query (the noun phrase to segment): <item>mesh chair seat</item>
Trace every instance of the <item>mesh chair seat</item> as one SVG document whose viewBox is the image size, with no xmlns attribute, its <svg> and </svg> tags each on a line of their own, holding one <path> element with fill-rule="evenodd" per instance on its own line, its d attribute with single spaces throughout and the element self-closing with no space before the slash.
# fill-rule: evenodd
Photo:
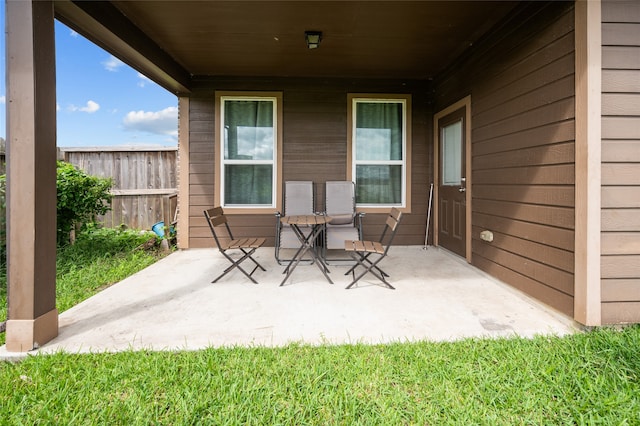
<svg viewBox="0 0 640 426">
<path fill-rule="evenodd" d="M 292 259 L 286 258 L 281 249 L 298 249 L 300 246 L 300 241 L 289 224 L 283 224 L 280 220 L 282 216 L 293 216 L 314 215 L 314 186 L 312 181 L 285 181 L 283 212 L 276 212 L 275 258 L 279 264 L 288 264 Z"/>
<path fill-rule="evenodd" d="M 325 262 L 332 263 L 348 261 L 352 261 L 350 257 L 344 257 L 344 242 L 347 240 L 358 240 L 362 239 L 362 231 L 361 227 L 362 215 L 356 212 L 355 191 L 355 186 L 353 182 L 349 181 L 327 181 L 325 184 L 325 208 L 326 214 L 332 218 L 331 222 L 327 225 L 323 251 Z M 329 250 L 336 251 L 340 251 L 342 257 L 336 256 L 329 256 Z"/>
</svg>

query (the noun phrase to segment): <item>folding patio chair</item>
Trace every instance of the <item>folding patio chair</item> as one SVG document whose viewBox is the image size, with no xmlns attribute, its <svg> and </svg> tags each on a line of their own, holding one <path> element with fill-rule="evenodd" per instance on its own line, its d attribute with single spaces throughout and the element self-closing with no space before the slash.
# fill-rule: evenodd
<svg viewBox="0 0 640 426">
<path fill-rule="evenodd" d="M 266 238 L 261 238 L 247 237 L 238 239 L 234 239 L 226 217 L 221 207 L 216 207 L 203 212 L 214 238 L 216 245 L 225 258 L 226 258 L 233 264 L 222 272 L 222 274 L 212 281 L 213 284 L 223 277 L 236 267 L 253 282 L 257 285 L 257 281 L 252 276 L 255 271 L 259 268 L 266 271 L 252 256 L 255 251 L 264 244 Z M 249 274 L 239 265 L 247 259 L 251 260 L 256 265 Z M 241 256 L 236 260 L 228 252 L 233 253 L 234 250 L 241 252 Z M 218 235 L 216 229 L 221 227 L 224 235 Z"/>
<path fill-rule="evenodd" d="M 281 253 L 281 249 L 298 249 L 300 246 L 300 242 L 290 225 L 282 223 L 280 219 L 284 216 L 314 215 L 314 186 L 312 181 L 285 181 L 283 208 L 283 212 L 276 212 L 275 258 L 280 265 L 287 264 L 291 261 L 291 258 L 284 258 Z"/>
<path fill-rule="evenodd" d="M 345 240 L 362 240 L 362 216 L 365 214 L 356 212 L 355 191 L 355 186 L 353 182 L 349 181 L 327 181 L 325 184 L 325 213 L 333 219 L 327 224 L 324 243 L 323 257 L 327 263 L 346 261 L 351 261 L 351 257 L 345 257 L 343 252 Z M 330 250 L 335 253 L 336 250 L 342 253 L 342 257 L 329 255 Z"/>
<path fill-rule="evenodd" d="M 390 289 L 395 289 L 386 279 L 389 275 L 387 274 L 377 266 L 380 261 L 386 257 L 395 235 L 397 231 L 402 214 L 400 210 L 394 207 L 391 211 L 387 218 L 385 226 L 379 241 L 364 241 L 360 240 L 354 241 L 345 241 L 345 250 L 350 253 L 353 258 L 357 263 L 344 274 L 353 273 L 353 280 L 346 288 L 348 289 L 355 285 L 365 274 L 370 273 L 378 278 Z M 360 266 L 366 269 L 356 277 L 355 270 Z M 375 260 L 369 259 L 372 256 L 376 257 Z"/>
</svg>

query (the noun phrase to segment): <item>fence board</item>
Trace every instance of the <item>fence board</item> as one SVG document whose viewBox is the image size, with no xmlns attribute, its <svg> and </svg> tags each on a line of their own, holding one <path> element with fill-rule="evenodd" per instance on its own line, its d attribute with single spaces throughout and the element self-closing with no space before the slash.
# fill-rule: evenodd
<svg viewBox="0 0 640 426">
<path fill-rule="evenodd" d="M 91 175 L 113 179 L 112 195 L 112 210 L 98 220 L 104 227 L 118 227 L 123 225 L 133 229 L 149 229 L 158 222 L 172 223 L 174 214 L 177 208 L 173 195 L 177 193 L 177 148 L 119 147 L 97 147 L 93 148 L 61 148 L 59 158 L 76 166 Z"/>
</svg>

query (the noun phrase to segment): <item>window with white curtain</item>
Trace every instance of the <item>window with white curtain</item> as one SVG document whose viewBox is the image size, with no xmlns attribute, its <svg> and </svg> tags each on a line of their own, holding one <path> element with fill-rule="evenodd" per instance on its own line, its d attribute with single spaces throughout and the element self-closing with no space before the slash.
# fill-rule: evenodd
<svg viewBox="0 0 640 426">
<path fill-rule="evenodd" d="M 403 207 L 407 205 L 407 136 L 408 95 L 404 97 L 384 98 L 352 97 L 350 128 L 351 126 L 351 173 L 356 185 L 356 202 L 359 207 L 383 207 L 398 206 Z"/>
<path fill-rule="evenodd" d="M 220 171 L 218 177 L 221 205 L 225 207 L 239 207 L 254 208 L 275 207 L 276 203 L 278 134 L 277 129 L 278 122 L 277 113 L 278 103 L 276 97 L 236 96 L 221 96 L 219 101 L 220 109 L 220 132 L 219 145 Z"/>
</svg>

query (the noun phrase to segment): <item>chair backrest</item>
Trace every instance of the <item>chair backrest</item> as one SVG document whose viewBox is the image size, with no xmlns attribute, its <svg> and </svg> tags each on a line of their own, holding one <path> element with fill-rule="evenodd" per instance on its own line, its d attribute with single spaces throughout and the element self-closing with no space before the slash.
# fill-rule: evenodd
<svg viewBox="0 0 640 426">
<path fill-rule="evenodd" d="M 386 220 L 385 227 L 381 235 L 380 239 L 380 243 L 385 244 L 385 255 L 391 245 L 397 231 L 402 216 L 402 212 L 397 208 L 393 207 L 390 212 Z M 385 237 L 387 238 L 385 243 Z"/>
<path fill-rule="evenodd" d="M 355 197 L 355 186 L 353 182 L 349 181 L 327 181 L 325 184 L 325 210 L 327 215 L 333 218 L 331 224 L 335 225 L 348 224 L 353 224 L 356 212 Z"/>
<path fill-rule="evenodd" d="M 285 216 L 304 215 L 310 215 L 314 213 L 314 189 L 312 181 L 285 181 L 285 195 L 283 212 Z"/>
<path fill-rule="evenodd" d="M 204 211 L 204 215 L 206 219 L 218 248 L 223 247 L 220 243 L 219 237 L 216 231 L 216 227 L 224 225 L 229 239 L 233 241 L 233 236 L 230 228 L 228 224 L 227 218 L 224 214 L 222 207 L 215 207 Z"/>
</svg>

